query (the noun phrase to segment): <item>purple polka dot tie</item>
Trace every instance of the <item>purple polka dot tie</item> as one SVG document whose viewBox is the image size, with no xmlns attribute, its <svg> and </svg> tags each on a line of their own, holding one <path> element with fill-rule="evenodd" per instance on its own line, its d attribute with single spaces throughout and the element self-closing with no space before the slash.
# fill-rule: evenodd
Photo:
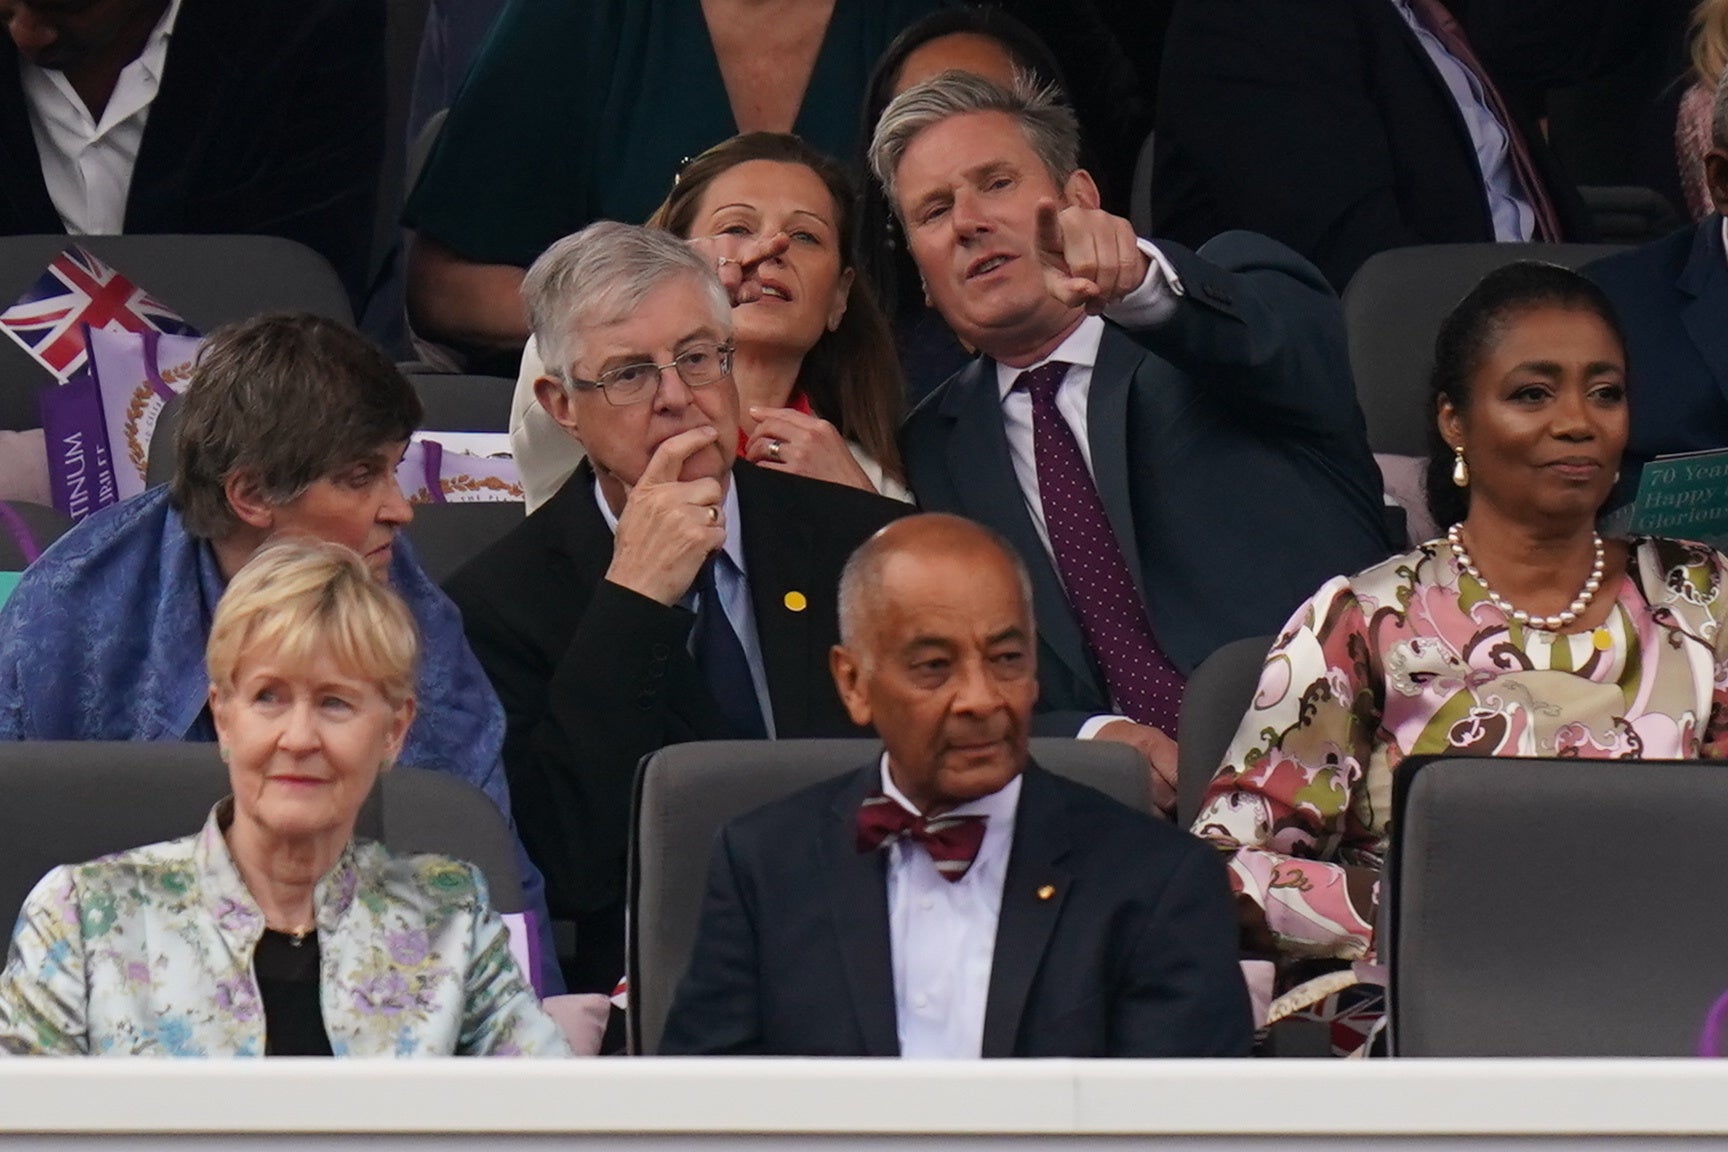
<svg viewBox="0 0 1728 1152">
<path fill-rule="evenodd" d="M 1032 399 L 1035 465 L 1045 522 L 1057 566 L 1086 642 L 1102 670 L 1115 709 L 1132 720 L 1155 727 L 1175 739 L 1185 679 L 1159 649 L 1143 605 L 1079 445 L 1056 404 L 1056 396 L 1069 364 L 1052 362 L 1021 374 L 1014 387 L 1026 389 Z"/>
</svg>

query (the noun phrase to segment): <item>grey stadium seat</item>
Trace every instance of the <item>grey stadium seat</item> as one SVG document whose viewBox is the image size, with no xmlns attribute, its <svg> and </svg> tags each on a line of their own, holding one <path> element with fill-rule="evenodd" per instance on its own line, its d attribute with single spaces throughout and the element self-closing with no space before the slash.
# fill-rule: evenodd
<svg viewBox="0 0 1728 1152">
<path fill-rule="evenodd" d="M 71 527 L 73 522 L 56 508 L 24 501 L 0 501 L 0 555 L 0 571 L 20 571 Z"/>
<path fill-rule="evenodd" d="M 421 428 L 431 431 L 505 432 L 509 430 L 510 411 L 515 384 L 513 379 L 480 375 L 409 373 L 408 378 L 413 385 L 425 410 Z"/>
<path fill-rule="evenodd" d="M 1215 774 L 1252 701 L 1266 655 L 1275 637 L 1263 636 L 1238 639 L 1219 648 L 1196 669 L 1187 684 L 1179 717 L 1178 764 L 1178 823 L 1186 828 L 1196 817 L 1204 791 Z"/>
<path fill-rule="evenodd" d="M 1728 823 L 1728 767 L 1711 763 L 1492 758 L 1413 759 L 1401 764 L 1394 786 L 1392 851 L 1382 891 L 1392 895 L 1384 958 L 1390 963 L 1391 1050 L 1399 1056 L 1694 1056 L 1708 1011 L 1728 987 L 1728 919 L 1721 915 L 1721 840 Z"/>
<path fill-rule="evenodd" d="M 228 792 L 228 775 L 213 743 L 43 741 L 0 744 L 0 846 L 0 921 L 10 926 L 28 892 L 50 868 L 193 833 L 200 827 L 212 805 Z M 450 775 L 400 766 L 384 776 L 378 800 L 363 810 L 359 834 L 381 840 L 396 853 L 437 852 L 477 864 L 486 877 L 494 906 L 501 914 L 525 911 L 514 837 L 500 812 L 480 790 Z"/>
<path fill-rule="evenodd" d="M 1512 243 L 1472 243 L 1406 247 L 1376 253 L 1359 268 L 1342 294 L 1351 363 L 1359 401 L 1367 423 L 1369 444 L 1374 452 L 1410 456 L 1426 456 L 1432 415 L 1427 400 L 1434 345 L 1442 319 L 1486 273 L 1517 260 L 1538 259 L 1575 268 L 1624 249 L 1616 245 Z"/>
<path fill-rule="evenodd" d="M 694 942 L 714 838 L 727 822 L 774 800 L 874 761 L 881 753 L 881 744 L 869 739 L 720 741 L 669 746 L 645 758 L 637 774 L 629 865 L 626 965 L 630 988 L 627 1030 L 631 1052 L 655 1054 L 678 981 L 682 978 Z M 1152 812 L 1150 781 L 1142 758 L 1128 746 L 1107 742 L 1041 738 L 1030 741 L 1032 758 L 1048 770 L 1091 786 L 1140 811 Z"/>
<path fill-rule="evenodd" d="M 205 333 L 220 325 L 272 310 L 305 310 L 350 324 L 353 319 L 348 297 L 337 275 L 324 258 L 303 245 L 276 237 L 241 235 L 140 235 L 106 236 L 27 235 L 0 237 L 0 308 L 17 299 L 69 243 L 77 242 Z M 13 429 L 41 427 L 37 389 L 53 381 L 46 371 L 10 340 L 0 342 L 0 428 Z"/>
</svg>

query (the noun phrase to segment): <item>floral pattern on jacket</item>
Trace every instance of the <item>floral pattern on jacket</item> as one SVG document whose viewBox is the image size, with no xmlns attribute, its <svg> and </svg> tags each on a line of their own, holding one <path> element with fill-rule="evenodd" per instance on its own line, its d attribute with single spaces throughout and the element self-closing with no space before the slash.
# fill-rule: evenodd
<svg viewBox="0 0 1728 1152">
<path fill-rule="evenodd" d="M 1703 545 L 1647 538 L 1634 540 L 1623 578 L 1603 583 L 1616 604 L 1602 629 L 1562 636 L 1517 625 L 1492 604 L 1480 583 L 1462 572 L 1446 540 L 1435 540 L 1353 576 L 1332 579 L 1295 613 L 1268 653 L 1251 705 L 1211 785 L 1192 829 L 1230 854 L 1231 885 L 1244 899 L 1248 948 L 1271 944 L 1292 979 L 1298 958 L 1371 961 L 1379 878 L 1388 842 L 1393 773 L 1405 756 L 1453 751 L 1470 755 L 1666 759 L 1728 756 L 1728 559 Z"/>
<path fill-rule="evenodd" d="M 230 855 L 222 833 L 233 801 L 225 799 L 198 834 L 51 871 L 26 898 L 0 980 L 0 1051 L 18 1054 L 216 1056 L 259 1056 L 265 1052 L 265 1016 L 251 961 L 266 924 Z M 394 856 L 379 844 L 361 840 L 349 845 L 315 890 L 323 1022 L 335 1056 L 521 1055 L 569 1056 L 560 1028 L 542 1008 L 510 952 L 507 929 L 490 904 L 484 880 L 475 866 L 438 855 Z"/>
</svg>

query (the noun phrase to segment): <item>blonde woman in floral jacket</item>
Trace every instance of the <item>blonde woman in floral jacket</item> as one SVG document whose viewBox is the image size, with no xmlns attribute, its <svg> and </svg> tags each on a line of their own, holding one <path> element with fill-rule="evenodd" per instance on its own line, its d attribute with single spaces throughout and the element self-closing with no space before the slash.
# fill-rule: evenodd
<svg viewBox="0 0 1728 1152">
<path fill-rule="evenodd" d="M 49 872 L 26 900 L 0 980 L 0 1051 L 21 1054 L 219 1056 L 569 1055 L 562 1031 L 541 1007 L 511 953 L 508 936 L 476 867 L 438 856 L 395 857 L 378 844 L 352 839 L 358 813 L 380 772 L 389 770 L 413 718 L 417 641 L 411 613 L 357 555 L 338 545 L 291 539 L 260 551 L 232 581 L 215 614 L 207 652 L 211 713 L 233 788 L 196 835 Z"/>
</svg>

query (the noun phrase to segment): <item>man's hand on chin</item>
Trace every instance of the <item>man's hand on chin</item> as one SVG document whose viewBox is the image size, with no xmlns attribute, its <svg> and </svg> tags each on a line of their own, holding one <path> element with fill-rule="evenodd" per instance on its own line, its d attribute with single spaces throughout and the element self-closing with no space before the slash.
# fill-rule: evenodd
<svg viewBox="0 0 1728 1152">
<path fill-rule="evenodd" d="M 613 557 L 605 579 L 668 606 L 685 596 L 707 556 L 724 546 L 727 531 L 722 508 L 724 489 L 719 479 L 678 480 L 685 462 L 697 452 L 714 446 L 717 431 L 709 425 L 670 436 L 657 447 L 636 484 L 630 490 L 618 522 Z"/>
</svg>

